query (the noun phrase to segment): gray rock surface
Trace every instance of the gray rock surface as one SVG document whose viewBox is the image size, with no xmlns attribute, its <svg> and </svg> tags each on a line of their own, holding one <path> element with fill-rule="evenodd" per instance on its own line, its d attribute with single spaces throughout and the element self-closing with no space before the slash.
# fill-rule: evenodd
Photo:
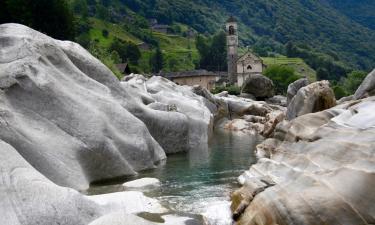
<svg viewBox="0 0 375 225">
<path fill-rule="evenodd" d="M 373 96 L 375 93 L 375 69 L 370 73 L 368 74 L 360 86 L 356 91 L 354 95 L 354 99 L 358 99 L 365 98 L 371 96 Z"/>
<path fill-rule="evenodd" d="M 294 96 L 295 96 L 300 89 L 308 85 L 309 85 L 309 80 L 306 78 L 301 78 L 288 85 L 287 94 L 287 105 L 289 105 Z"/>
<path fill-rule="evenodd" d="M 318 112 L 332 107 L 336 105 L 336 101 L 335 96 L 333 91 L 330 87 L 328 81 L 320 81 L 311 84 L 305 87 L 301 88 L 293 98 L 287 108 L 287 119 L 291 120 L 299 116 L 304 115 L 310 113 Z"/>
<path fill-rule="evenodd" d="M 287 97 L 281 95 L 277 95 L 275 96 L 274 96 L 270 98 L 266 99 L 266 102 L 270 104 L 278 105 L 283 107 L 287 107 Z"/>
<path fill-rule="evenodd" d="M 247 79 L 246 79 L 243 85 L 241 93 L 245 93 L 252 94 L 254 97 L 259 98 L 269 98 L 274 96 L 274 85 L 272 81 L 268 78 L 260 74 L 254 74 L 256 75 L 252 75 Z"/>
<path fill-rule="evenodd" d="M 372 112 L 375 108 L 375 97 L 348 103 L 320 112 L 303 115 L 289 122 L 285 121 L 277 126 L 273 139 L 268 139 L 256 149 L 262 152 L 260 160 L 240 177 L 243 187 L 235 192 L 232 197 L 232 210 L 239 224 L 250 225 L 299 224 L 303 225 L 322 224 L 342 224 L 351 225 L 375 223 L 375 196 L 373 190 L 375 183 L 375 116 Z"/>
<path fill-rule="evenodd" d="M 190 88 L 176 86 L 172 82 L 159 78 L 147 80 L 141 76 L 134 75 L 131 79 L 121 82 L 115 77 L 111 71 L 79 45 L 68 41 L 58 41 L 29 28 L 18 24 L 2 24 L 0 28 L 0 172 L 0 184 L 0 225 L 33 225 L 37 224 L 86 225 L 90 223 L 99 224 L 102 220 L 111 222 L 111 216 L 94 221 L 117 210 L 124 211 L 122 198 L 118 201 L 106 200 L 107 196 L 99 197 L 105 202 L 110 202 L 110 208 L 75 191 L 87 189 L 91 182 L 109 179 L 127 175 L 134 175 L 141 170 L 153 168 L 166 158 L 165 151 L 170 152 L 187 151 L 196 146 L 203 144 L 207 145 L 207 140 L 212 130 L 213 113 L 206 106 L 206 100 L 201 96 L 196 95 Z"/>
<path fill-rule="evenodd" d="M 127 175 L 133 175 L 137 171 L 153 167 L 166 157 L 163 150 L 150 134 L 145 124 L 130 113 L 128 109 L 136 108 L 136 102 L 132 100 L 126 90 L 122 88 L 115 76 L 105 66 L 77 44 L 70 42 L 63 42 L 55 40 L 24 26 L 13 24 L 5 24 L 0 26 L 0 39 L 1 47 L 0 64 L 1 108 L 0 139 L 10 144 L 34 167 L 54 183 L 82 190 L 87 188 L 90 182 Z"/>
</svg>

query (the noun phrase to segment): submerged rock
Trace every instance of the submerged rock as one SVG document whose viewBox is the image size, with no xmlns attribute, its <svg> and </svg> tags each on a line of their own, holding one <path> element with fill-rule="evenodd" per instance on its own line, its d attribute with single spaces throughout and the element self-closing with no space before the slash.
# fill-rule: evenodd
<svg viewBox="0 0 375 225">
<path fill-rule="evenodd" d="M 122 211 L 128 214 L 132 214 L 141 212 L 158 213 L 164 213 L 169 211 L 161 205 L 157 200 L 147 197 L 141 192 L 135 191 L 126 191 L 124 192 L 119 192 L 107 194 L 100 195 L 88 196 L 87 198 L 101 206 L 104 211 L 103 215 L 104 214 L 121 210 Z"/>
<path fill-rule="evenodd" d="M 286 115 L 288 120 L 290 120 L 302 115 L 322 111 L 328 109 L 336 105 L 336 101 L 335 96 L 333 91 L 330 87 L 328 81 L 320 81 L 311 84 L 305 87 L 301 88 L 293 98 L 288 106 Z"/>
<path fill-rule="evenodd" d="M 372 189 L 375 184 L 375 144 L 375 116 L 369 112 L 374 110 L 375 104 L 375 98 L 373 97 L 361 101 L 351 102 L 320 112 L 303 115 L 289 122 L 280 123 L 277 127 L 274 135 L 275 139 L 267 139 L 259 148 L 261 159 L 240 177 L 243 187 L 235 192 L 232 197 L 232 211 L 239 224 L 249 225 L 298 224 L 354 224 L 373 224 L 375 220 L 375 196 Z"/>
<path fill-rule="evenodd" d="M 268 78 L 260 74 L 254 74 L 256 75 L 251 75 L 245 82 L 242 88 L 242 93 L 246 93 L 251 94 L 255 97 L 258 98 L 269 98 L 274 96 L 274 85 L 272 81 Z"/>
<path fill-rule="evenodd" d="M 160 188 L 161 184 L 159 180 L 155 178 L 143 178 L 139 179 L 127 182 L 123 184 L 123 187 L 127 190 L 149 190 L 151 189 Z"/>
</svg>

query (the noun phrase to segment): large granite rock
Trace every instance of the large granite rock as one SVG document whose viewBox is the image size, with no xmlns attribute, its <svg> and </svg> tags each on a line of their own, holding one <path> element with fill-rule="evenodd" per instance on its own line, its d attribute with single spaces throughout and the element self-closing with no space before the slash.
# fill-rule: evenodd
<svg viewBox="0 0 375 225">
<path fill-rule="evenodd" d="M 308 85 L 309 85 L 309 80 L 306 78 L 301 78 L 288 85 L 287 94 L 287 105 L 289 105 L 294 96 L 295 96 L 300 89 Z"/>
<path fill-rule="evenodd" d="M 0 25 L 0 43 L 1 47 L 0 62 L 1 111 L 0 138 L 13 146 L 28 162 L 49 179 L 57 184 L 78 189 L 86 189 L 90 182 L 123 176 L 136 174 L 136 171 L 154 167 L 159 162 L 166 158 L 163 150 L 150 134 L 144 123 L 130 113 L 128 109 L 133 109 L 137 107 L 137 103 L 121 85 L 117 79 L 105 66 L 77 44 L 70 42 L 57 41 L 22 25 L 10 24 Z"/>
<path fill-rule="evenodd" d="M 332 107 L 336 105 L 336 101 L 335 96 L 333 91 L 330 87 L 328 81 L 320 81 L 311 84 L 305 87 L 301 88 L 293 98 L 287 108 L 287 119 L 290 120 L 302 115 L 310 113 L 318 112 Z"/>
<path fill-rule="evenodd" d="M 370 73 L 368 74 L 360 86 L 356 91 L 354 95 L 353 99 L 359 99 L 369 97 L 369 96 L 373 96 L 375 93 L 375 69 Z"/>
<path fill-rule="evenodd" d="M 2 178 L 0 182 L 0 224 L 9 225 L 59 224 L 72 225 L 88 224 L 99 218 L 115 211 L 121 210 L 127 213 L 123 206 L 128 203 L 110 201 L 110 208 L 71 189 L 86 190 L 92 182 L 130 175 L 135 175 L 138 171 L 153 168 L 166 158 L 164 149 L 168 152 L 187 151 L 195 146 L 206 144 L 212 129 L 213 115 L 202 96 L 195 95 L 191 89 L 176 86 L 171 82 L 158 78 L 147 80 L 139 76 L 120 83 L 111 71 L 79 45 L 71 42 L 55 40 L 30 28 L 16 24 L 2 24 L 0 29 L 0 174 Z M 111 221 L 111 216 L 102 219 Z"/>
<path fill-rule="evenodd" d="M 253 75 L 252 75 L 248 78 L 245 81 L 242 88 L 242 93 L 246 93 L 251 94 L 257 98 L 269 98 L 274 96 L 274 85 L 272 81 L 268 78 L 260 74 L 255 74 Z"/>
<path fill-rule="evenodd" d="M 147 80 L 142 75 L 138 75 L 125 82 L 121 82 L 122 87 L 129 92 L 133 100 L 138 104 L 134 107 L 126 106 L 135 116 L 144 121 L 151 134 L 167 153 L 187 152 L 190 149 L 203 148 L 207 146 L 208 139 L 212 133 L 213 127 L 215 108 L 209 108 L 212 104 L 208 106 L 209 101 L 203 97 L 193 93 L 193 88 L 188 86 L 180 86 L 162 77 L 158 76 L 153 77 Z"/>
<path fill-rule="evenodd" d="M 232 195 L 232 210 L 238 224 L 249 225 L 299 224 L 303 225 L 318 224 L 344 224 L 351 225 L 375 223 L 375 196 L 373 190 L 375 183 L 375 116 L 372 112 L 375 108 L 375 97 L 357 101 L 349 102 L 321 112 L 303 115 L 289 122 L 285 121 L 277 126 L 273 139 L 267 139 L 262 146 L 256 149 L 264 152 L 258 155 L 262 158 L 239 178 L 243 186 Z"/>
</svg>

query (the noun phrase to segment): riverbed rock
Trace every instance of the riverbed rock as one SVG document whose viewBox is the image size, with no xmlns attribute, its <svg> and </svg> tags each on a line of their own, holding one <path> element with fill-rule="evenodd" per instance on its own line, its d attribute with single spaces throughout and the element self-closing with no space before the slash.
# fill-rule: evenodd
<svg viewBox="0 0 375 225">
<path fill-rule="evenodd" d="M 281 95 L 278 95 L 274 96 L 270 98 L 266 99 L 266 102 L 270 104 L 278 105 L 284 107 L 288 106 L 287 105 L 287 97 Z"/>
<path fill-rule="evenodd" d="M 372 112 L 375 108 L 375 96 L 358 101 L 349 102 L 321 112 L 307 114 L 290 121 L 285 121 L 277 126 L 275 134 L 278 140 L 266 140 L 264 145 L 267 154 L 260 154 L 261 159 L 241 176 L 243 187 L 237 191 L 233 197 L 232 208 L 238 224 L 250 225 L 303 224 L 307 225 L 314 224 L 373 224 L 375 220 L 375 197 L 372 188 L 375 183 L 375 152 L 374 148 L 375 134 L 375 116 Z"/>
<path fill-rule="evenodd" d="M 290 120 L 302 115 L 316 112 L 325 110 L 330 108 L 336 105 L 336 101 L 335 96 L 333 91 L 330 87 L 328 81 L 320 81 L 311 84 L 305 87 L 301 88 L 293 98 L 287 108 L 287 119 Z"/>
<path fill-rule="evenodd" d="M 123 184 L 123 186 L 125 189 L 126 190 L 150 190 L 160 188 L 161 184 L 161 183 L 158 179 L 154 178 L 142 178 L 140 179 L 139 179 L 127 182 Z"/>
<path fill-rule="evenodd" d="M 90 196 L 86 197 L 90 200 L 94 202 L 102 207 L 102 214 L 106 214 L 120 210 L 129 214 L 133 214 L 141 212 L 158 213 L 166 213 L 168 210 L 161 205 L 157 200 L 147 197 L 141 192 L 137 191 L 126 191 L 122 192 L 118 192 L 106 194 Z"/>
<path fill-rule="evenodd" d="M 255 97 L 258 98 L 269 98 L 274 96 L 274 85 L 272 81 L 268 78 L 260 74 L 255 74 L 246 79 L 242 88 L 242 93 L 246 93 L 251 94 Z"/>
<path fill-rule="evenodd" d="M 73 189 L 58 186 L 49 180 L 39 172 L 25 160 L 17 150 L 7 143 L 0 141 L 0 171 L 1 175 L 0 184 L 0 224 L 5 225 L 32 225 L 36 224 L 67 225 L 86 225 L 102 215 L 100 207 Z"/>
<path fill-rule="evenodd" d="M 287 105 L 289 105 L 294 96 L 295 96 L 300 89 L 308 85 L 309 85 L 309 80 L 306 78 L 301 78 L 288 85 L 287 94 Z"/>
<path fill-rule="evenodd" d="M 375 93 L 375 69 L 370 73 L 368 74 L 360 86 L 359 86 L 354 95 L 354 99 L 358 99 L 365 98 L 371 96 L 373 96 Z"/>
<path fill-rule="evenodd" d="M 217 123 L 217 127 L 226 130 L 237 132 L 248 133 L 253 134 L 257 133 L 267 137 L 271 136 L 277 124 L 282 121 L 285 117 L 285 113 L 286 109 L 282 106 L 270 104 L 260 101 L 255 101 L 250 99 L 234 96 L 229 95 L 226 97 L 219 97 L 217 94 L 215 97 L 220 99 L 228 105 L 229 115 L 226 119 L 223 119 Z"/>
<path fill-rule="evenodd" d="M 116 212 L 114 213 L 108 214 L 102 217 L 101 217 L 94 221 L 89 224 L 90 225 L 157 225 L 157 224 L 150 221 L 144 219 L 135 215 L 129 214 L 127 214 L 123 212 Z"/>
</svg>

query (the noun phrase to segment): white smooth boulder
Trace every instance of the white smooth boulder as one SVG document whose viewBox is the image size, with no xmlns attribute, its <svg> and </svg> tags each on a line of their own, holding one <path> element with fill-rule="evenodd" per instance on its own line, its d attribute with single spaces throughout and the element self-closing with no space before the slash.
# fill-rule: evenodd
<svg viewBox="0 0 375 225">
<path fill-rule="evenodd" d="M 44 175 L 57 184 L 82 190 L 88 188 L 90 182 L 114 178 L 126 175 L 134 175 L 137 171 L 153 167 L 166 157 L 163 150 L 150 134 L 145 124 L 130 113 L 126 106 L 136 104 L 109 69 L 76 43 L 58 41 L 22 25 L 14 24 L 2 24 L 0 28 L 0 78 L 2 123 L 0 123 L 0 138 L 10 144 L 32 165 Z"/>
</svg>

